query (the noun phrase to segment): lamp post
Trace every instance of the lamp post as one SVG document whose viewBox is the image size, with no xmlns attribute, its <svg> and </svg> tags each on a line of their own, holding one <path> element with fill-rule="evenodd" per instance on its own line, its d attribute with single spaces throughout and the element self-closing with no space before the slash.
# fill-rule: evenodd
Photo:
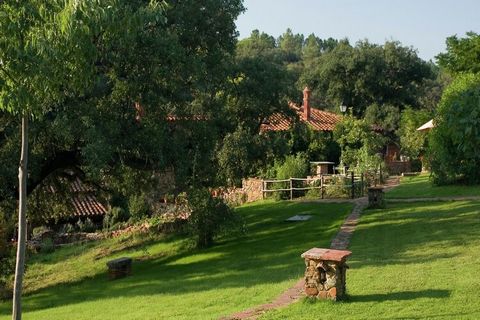
<svg viewBox="0 0 480 320">
<path fill-rule="evenodd" d="M 345 111 L 346 113 L 347 107 L 344 103 L 343 100 L 342 103 L 340 105 L 340 110 L 344 115 Z"/>
</svg>

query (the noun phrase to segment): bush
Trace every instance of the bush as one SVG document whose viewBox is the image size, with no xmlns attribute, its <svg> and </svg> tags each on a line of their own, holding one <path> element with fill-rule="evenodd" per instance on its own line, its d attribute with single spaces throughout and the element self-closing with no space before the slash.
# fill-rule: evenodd
<svg viewBox="0 0 480 320">
<path fill-rule="evenodd" d="M 107 230 L 112 229 L 117 225 L 122 222 L 128 221 L 129 217 L 129 216 L 127 211 L 120 207 L 112 207 L 107 213 L 104 218 L 103 223 L 103 228 Z"/>
<path fill-rule="evenodd" d="M 53 242 L 52 238 L 43 238 L 40 244 L 40 252 L 43 253 L 50 253 L 54 251 L 55 249 L 54 240 Z"/>
<path fill-rule="evenodd" d="M 51 236 L 53 233 L 53 231 L 49 228 L 45 226 L 41 226 L 33 228 L 32 233 L 32 239 L 39 240 L 47 236 Z"/>
<path fill-rule="evenodd" d="M 190 232 L 196 239 L 197 247 L 204 248 L 212 245 L 215 237 L 228 232 L 243 230 L 243 223 L 239 217 L 234 212 L 221 198 L 213 198 L 210 192 L 206 189 L 200 189 L 198 190 L 191 190 L 188 194 L 188 204 L 191 212 L 188 221 L 188 227 Z"/>
<path fill-rule="evenodd" d="M 0 278 L 0 301 L 3 300 L 7 300 L 12 298 L 13 294 L 13 290 L 12 283 L 11 281 L 7 281 Z"/>
<path fill-rule="evenodd" d="M 297 178 L 306 177 L 309 173 L 309 161 L 307 155 L 304 153 L 300 153 L 295 156 L 291 155 L 286 157 L 284 161 L 280 164 L 276 163 L 275 168 L 276 166 L 276 179 L 282 179 Z"/>
<path fill-rule="evenodd" d="M 62 224 L 59 230 L 59 233 L 73 233 L 75 230 L 74 226 L 70 223 Z"/>
<path fill-rule="evenodd" d="M 356 168 L 361 169 L 360 173 L 376 165 L 379 159 L 377 155 L 381 150 L 385 143 L 385 138 L 372 130 L 370 125 L 363 119 L 357 119 L 352 116 L 345 116 L 342 121 L 337 124 L 334 131 L 334 137 L 342 151 L 341 158 L 341 162 L 351 168 Z"/>
<path fill-rule="evenodd" d="M 471 184 L 480 183 L 480 154 L 478 150 L 480 143 L 480 101 L 480 75 L 465 74 L 456 78 L 445 91 L 440 102 L 437 115 L 434 120 L 436 127 L 431 131 L 429 152 L 431 169 L 435 183 L 440 184 L 454 183 L 459 181 Z"/>
<path fill-rule="evenodd" d="M 134 195 L 129 198 L 128 209 L 129 207 L 130 218 L 135 221 L 137 221 L 141 220 L 147 216 L 149 211 L 149 207 L 144 194 L 139 194 L 141 195 Z"/>
<path fill-rule="evenodd" d="M 97 229 L 97 227 L 90 218 L 86 218 L 85 220 L 79 219 L 76 224 L 77 230 L 80 232 L 87 232 L 87 233 L 96 231 Z"/>
</svg>

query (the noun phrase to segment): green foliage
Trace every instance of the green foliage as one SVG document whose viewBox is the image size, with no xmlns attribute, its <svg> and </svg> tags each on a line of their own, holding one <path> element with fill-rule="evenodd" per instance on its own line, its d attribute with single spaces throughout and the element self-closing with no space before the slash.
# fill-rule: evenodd
<svg viewBox="0 0 480 320">
<path fill-rule="evenodd" d="M 451 73 L 476 73 L 480 72 L 480 35 L 474 32 L 467 32 L 466 37 L 464 38 L 459 38 L 455 36 L 448 37 L 446 41 L 447 48 L 447 52 L 440 54 L 436 57 L 440 66 Z"/>
<path fill-rule="evenodd" d="M 360 41 L 354 47 L 344 40 L 338 43 L 332 50 L 324 53 L 316 60 L 314 70 L 305 70 L 300 80 L 303 85 L 308 84 L 312 92 L 314 99 L 319 99 L 316 105 L 336 108 L 342 102 L 353 108 L 354 115 L 363 116 L 367 107 L 374 104 L 394 106 L 401 109 L 406 105 L 417 106 L 419 97 L 422 92 L 421 88 L 424 80 L 434 77 L 431 68 L 426 62 L 419 58 L 414 49 L 402 46 L 399 42 L 387 42 L 383 45 L 372 44 L 367 41 Z"/>
<path fill-rule="evenodd" d="M 146 198 L 145 194 L 141 193 L 143 194 L 136 194 L 132 196 L 129 198 L 128 209 L 131 220 L 132 218 L 134 221 L 138 221 L 147 216 L 149 212 L 149 207 Z"/>
<path fill-rule="evenodd" d="M 97 227 L 90 218 L 87 217 L 86 219 L 78 219 L 77 224 L 76 222 L 76 227 L 79 232 L 87 232 L 87 233 L 96 231 L 98 229 Z"/>
<path fill-rule="evenodd" d="M 286 157 L 283 162 L 276 162 L 274 168 L 275 173 L 275 177 L 278 179 L 301 178 L 306 177 L 309 173 L 310 169 L 309 160 L 305 153 L 299 153 L 296 155 L 291 155 Z"/>
<path fill-rule="evenodd" d="M 363 172 L 373 170 L 377 170 L 382 161 L 378 154 L 381 150 L 385 142 L 385 138 L 379 134 L 375 132 L 365 119 L 357 119 L 351 115 L 343 118 L 341 122 L 338 123 L 334 131 L 334 137 L 342 151 L 341 162 L 349 167 L 359 169 L 356 171 Z"/>
<path fill-rule="evenodd" d="M 413 159 L 417 158 L 421 154 L 426 150 L 426 143 L 427 133 L 415 130 L 432 118 L 432 114 L 426 110 L 414 110 L 410 108 L 406 108 L 402 113 L 398 133 L 397 133 L 400 138 L 400 142 L 402 153 L 403 154 Z"/>
<path fill-rule="evenodd" d="M 457 181 L 463 181 L 467 183 L 480 183 L 480 154 L 478 150 L 480 143 L 480 75 L 466 74 L 456 78 L 444 93 L 435 118 L 435 127 L 431 132 L 429 153 L 434 180 L 437 184 L 451 183 Z"/>
<path fill-rule="evenodd" d="M 129 218 L 128 212 L 124 209 L 120 207 L 112 207 L 107 213 L 104 217 L 103 224 L 104 229 L 109 230 L 113 229 L 120 223 L 127 221 Z"/>
<path fill-rule="evenodd" d="M 259 144 L 259 137 L 252 134 L 248 129 L 243 128 L 239 128 L 232 133 L 228 133 L 223 140 L 221 148 L 217 153 L 218 162 L 220 171 L 219 172 L 221 179 L 229 185 L 241 185 L 241 179 L 255 173 L 258 168 L 255 162 L 263 158 L 261 146 Z"/>
<path fill-rule="evenodd" d="M 9 298 L 11 294 L 11 280 L 10 278 L 14 271 L 15 263 L 14 248 L 10 245 L 9 240 L 11 239 L 10 228 L 8 221 L 4 217 L 3 213 L 0 210 L 0 301 L 4 298 Z"/>
<path fill-rule="evenodd" d="M 40 245 L 40 251 L 42 254 L 46 254 L 51 253 L 55 251 L 55 246 L 53 241 L 52 238 L 48 237 L 42 239 Z"/>
<path fill-rule="evenodd" d="M 384 105 L 372 104 L 366 108 L 364 118 L 367 124 L 369 124 L 373 127 L 381 129 L 387 135 L 394 137 L 394 133 L 398 128 L 400 120 L 400 108 L 396 106 L 390 105 Z"/>
<path fill-rule="evenodd" d="M 213 198 L 208 189 L 192 189 L 188 194 L 188 202 L 191 212 L 188 220 L 188 224 L 190 232 L 196 239 L 197 247 L 202 248 L 211 246 L 216 236 L 227 233 L 231 233 L 239 230 L 243 230 L 243 223 L 240 218 L 235 213 L 221 198 Z"/>
</svg>

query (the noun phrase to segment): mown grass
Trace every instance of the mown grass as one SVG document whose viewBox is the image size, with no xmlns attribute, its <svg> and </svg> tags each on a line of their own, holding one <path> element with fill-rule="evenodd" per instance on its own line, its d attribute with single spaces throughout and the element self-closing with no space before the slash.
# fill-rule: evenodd
<svg viewBox="0 0 480 320">
<path fill-rule="evenodd" d="M 347 274 L 347 289 L 349 296 L 347 301 L 334 303 L 325 301 L 313 302 L 306 300 L 296 303 L 285 309 L 267 313 L 262 319 L 452 319 L 480 319 L 480 278 L 475 276 L 480 264 L 480 202 L 470 201 L 455 202 L 418 203 L 390 204 L 386 210 L 365 210 L 358 228 L 354 234 L 350 248 L 353 254 L 349 261 L 350 268 Z"/>
<path fill-rule="evenodd" d="M 268 302 L 294 283 L 303 273 L 303 263 L 299 257 L 302 252 L 314 246 L 329 246 L 330 241 L 351 209 L 351 204 L 308 204 L 285 202 L 266 202 L 239 207 L 238 212 L 245 217 L 248 229 L 247 234 L 238 238 L 226 238 L 215 247 L 205 250 L 194 250 L 189 241 L 182 238 L 140 236 L 120 239 L 114 239 L 60 249 L 51 254 L 37 255 L 30 259 L 25 281 L 26 296 L 23 301 L 25 319 L 215 319 L 260 304 Z M 116 281 L 107 280 L 105 262 L 119 256 L 135 257 L 132 276 Z M 314 217 L 308 222 L 288 223 L 283 221 L 292 215 L 307 212 Z M 0 319 L 10 319 L 10 302 L 0 303 Z"/>
<path fill-rule="evenodd" d="M 421 175 L 409 177 L 402 177 L 400 185 L 386 193 L 386 198 L 389 199 L 418 198 L 451 197 L 460 196 L 480 196 L 480 186 L 455 185 L 437 186 L 432 183 L 429 174 L 421 174 Z"/>
</svg>

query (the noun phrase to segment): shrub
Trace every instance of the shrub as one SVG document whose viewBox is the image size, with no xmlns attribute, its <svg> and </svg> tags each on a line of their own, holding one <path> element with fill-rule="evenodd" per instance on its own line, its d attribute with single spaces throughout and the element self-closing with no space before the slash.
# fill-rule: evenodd
<svg viewBox="0 0 480 320">
<path fill-rule="evenodd" d="M 199 189 L 197 190 L 191 190 L 188 194 L 188 203 L 191 213 L 188 219 L 188 227 L 190 232 L 196 239 L 197 247 L 201 248 L 211 246 L 213 243 L 215 237 L 228 231 L 229 233 L 243 229 L 243 223 L 239 217 L 221 198 L 213 198 L 210 192 L 206 189 Z"/>
<path fill-rule="evenodd" d="M 73 233 L 75 230 L 74 226 L 70 223 L 62 224 L 59 230 L 59 233 Z"/>
<path fill-rule="evenodd" d="M 309 161 L 307 155 L 304 153 L 299 153 L 295 156 L 291 155 L 286 157 L 282 164 L 275 164 L 276 170 L 276 179 L 288 179 L 294 177 L 306 177 L 309 173 Z"/>
<path fill-rule="evenodd" d="M 437 115 L 434 120 L 436 127 L 431 131 L 429 155 L 434 182 L 438 184 L 452 183 L 461 181 L 472 184 L 480 182 L 480 154 L 478 150 L 480 143 L 480 101 L 480 75 L 465 74 L 455 79 L 445 91 L 439 105 Z"/>
<path fill-rule="evenodd" d="M 352 116 L 345 116 L 343 120 L 336 125 L 334 132 L 334 137 L 342 150 L 341 159 L 342 163 L 352 168 L 362 168 L 363 171 L 368 167 L 375 165 L 378 157 L 376 154 L 381 150 L 385 143 L 385 138 L 372 130 L 370 125 L 363 119 L 357 119 Z"/>
<path fill-rule="evenodd" d="M 85 220 L 79 219 L 76 224 L 77 230 L 80 232 L 92 232 L 96 231 L 97 227 L 90 218 L 86 218 Z"/>
<path fill-rule="evenodd" d="M 107 213 L 104 218 L 103 223 L 103 227 L 108 230 L 113 228 L 120 223 L 128 220 L 129 216 L 127 211 L 120 207 L 112 207 Z"/>
<path fill-rule="evenodd" d="M 54 240 L 53 242 L 52 238 L 43 238 L 40 245 L 40 252 L 45 253 L 50 253 L 54 251 L 55 249 Z"/>
<path fill-rule="evenodd" d="M 149 211 L 149 207 L 144 194 L 139 194 L 141 195 L 134 195 L 129 198 L 128 206 L 130 215 L 130 218 L 135 221 L 139 221 L 147 216 Z"/>
</svg>

